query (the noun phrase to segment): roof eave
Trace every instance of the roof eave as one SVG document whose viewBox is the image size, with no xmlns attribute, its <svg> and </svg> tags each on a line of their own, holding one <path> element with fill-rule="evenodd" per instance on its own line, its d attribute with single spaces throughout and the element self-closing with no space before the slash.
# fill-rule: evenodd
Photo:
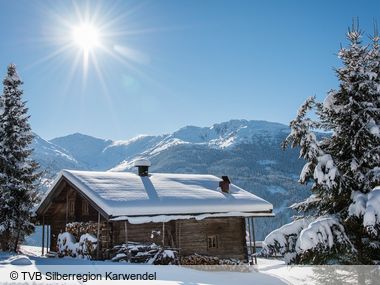
<svg viewBox="0 0 380 285">
<path fill-rule="evenodd" d="M 244 218 L 253 217 L 276 217 L 272 210 L 267 211 L 253 212 L 215 212 L 203 213 L 169 214 L 164 214 L 142 215 L 125 215 L 111 216 L 109 220 L 114 222 L 119 221 L 132 220 L 138 218 L 145 218 L 150 219 L 153 221 L 159 217 L 169 217 L 167 218 L 173 217 L 169 220 L 180 220 L 194 218 L 200 220 L 207 218 L 240 217 Z"/>
</svg>

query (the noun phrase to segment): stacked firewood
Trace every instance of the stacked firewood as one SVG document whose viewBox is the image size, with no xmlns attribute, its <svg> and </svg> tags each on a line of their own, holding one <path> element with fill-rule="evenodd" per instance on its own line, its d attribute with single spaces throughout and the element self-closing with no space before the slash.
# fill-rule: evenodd
<svg viewBox="0 0 380 285">
<path fill-rule="evenodd" d="M 154 243 L 144 243 L 128 242 L 128 244 L 117 245 L 111 250 L 110 255 L 112 256 L 111 260 L 117 262 L 140 263 L 160 265 L 178 264 L 178 253 L 174 250 L 168 249 L 164 249 L 160 246 Z"/>
<path fill-rule="evenodd" d="M 181 265 L 238 265 L 242 264 L 240 260 L 236 259 L 223 259 L 213 256 L 209 256 L 197 254 L 181 257 L 180 261 Z"/>
<path fill-rule="evenodd" d="M 75 236 L 78 240 L 79 239 L 81 235 L 88 233 L 96 236 L 97 234 L 97 223 L 95 222 L 90 222 L 92 221 L 88 222 L 74 222 L 66 224 L 65 231 L 70 233 Z"/>
<path fill-rule="evenodd" d="M 184 265 L 219 265 L 219 258 L 217 257 L 207 256 L 196 254 L 191 255 L 182 257 L 181 258 L 181 264 Z"/>
</svg>

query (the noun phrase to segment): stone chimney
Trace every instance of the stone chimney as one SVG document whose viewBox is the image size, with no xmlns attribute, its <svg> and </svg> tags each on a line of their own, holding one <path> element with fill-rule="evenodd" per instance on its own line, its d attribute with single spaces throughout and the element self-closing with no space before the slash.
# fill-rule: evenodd
<svg viewBox="0 0 380 285">
<path fill-rule="evenodd" d="M 147 159 L 139 159 L 134 162 L 134 166 L 138 168 L 138 175 L 141 176 L 148 176 L 149 174 L 149 170 L 148 172 L 150 165 L 151 167 L 151 162 Z"/>
<path fill-rule="evenodd" d="M 219 187 L 221 188 L 222 192 L 227 193 L 229 193 L 229 186 L 231 182 L 230 181 L 228 177 L 229 176 L 222 176 L 222 181 L 219 182 Z"/>
</svg>

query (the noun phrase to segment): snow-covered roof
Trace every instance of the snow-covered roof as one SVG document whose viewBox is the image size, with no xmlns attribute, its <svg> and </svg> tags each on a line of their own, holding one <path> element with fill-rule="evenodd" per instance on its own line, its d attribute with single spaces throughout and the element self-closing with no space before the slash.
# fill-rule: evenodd
<svg viewBox="0 0 380 285">
<path fill-rule="evenodd" d="M 134 173 L 122 172 L 101 172 L 85 171 L 63 170 L 53 184 L 48 193 L 55 189 L 56 184 L 64 177 L 81 192 L 91 200 L 110 217 L 131 216 L 199 214 L 204 213 L 229 213 L 233 212 L 246 213 L 250 212 L 266 214 L 270 215 L 273 205 L 261 198 L 231 183 L 229 193 L 224 193 L 218 189 L 220 178 L 210 175 L 189 174 L 153 173 L 148 176 L 142 177 Z"/>
</svg>

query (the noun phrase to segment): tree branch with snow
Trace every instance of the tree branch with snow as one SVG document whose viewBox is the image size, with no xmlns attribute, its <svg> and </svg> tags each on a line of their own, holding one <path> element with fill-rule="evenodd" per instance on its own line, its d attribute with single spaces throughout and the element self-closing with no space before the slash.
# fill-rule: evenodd
<svg viewBox="0 0 380 285">
<path fill-rule="evenodd" d="M 303 184 L 312 183 L 310 197 L 291 206 L 304 215 L 304 220 L 313 220 L 306 226 L 297 220 L 270 233 L 265 240 L 264 253 L 278 253 L 292 257 L 287 262 L 320 264 L 333 263 L 372 264 L 380 263 L 380 244 L 379 240 L 380 226 L 380 104 L 380 58 L 378 37 L 374 37 L 371 45 L 361 45 L 362 32 L 354 25 L 347 33 L 349 45 L 339 51 L 338 56 L 342 61 L 343 66 L 335 70 L 340 83 L 339 89 L 329 91 L 323 103 L 316 102 L 315 97 L 309 97 L 300 108 L 295 119 L 290 124 L 290 134 L 283 143 L 283 147 L 299 147 L 300 157 L 306 161 L 301 172 L 299 182 Z M 312 120 L 306 115 L 313 110 L 316 118 Z M 325 131 L 316 134 L 315 130 Z M 304 227 L 296 227 L 297 223 Z"/>
</svg>

